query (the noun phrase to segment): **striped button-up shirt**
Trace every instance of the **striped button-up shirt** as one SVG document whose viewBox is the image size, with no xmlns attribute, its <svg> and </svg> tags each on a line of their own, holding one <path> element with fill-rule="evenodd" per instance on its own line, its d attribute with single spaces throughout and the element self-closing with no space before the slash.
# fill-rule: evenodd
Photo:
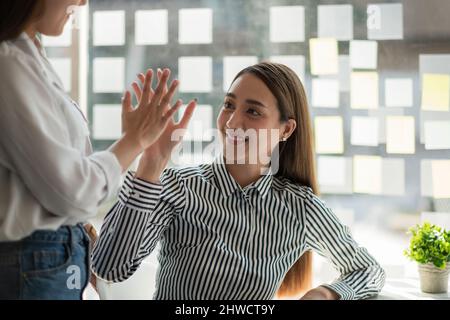
<svg viewBox="0 0 450 320">
<path fill-rule="evenodd" d="M 161 177 L 161 184 L 153 184 L 137 178 L 129 171 L 119 194 L 119 199 L 106 217 L 92 255 L 92 268 L 95 274 L 104 280 L 117 282 L 125 280 L 135 272 L 143 259 L 149 255 L 160 241 L 159 264 L 154 299 L 273 299 L 289 268 L 308 250 L 313 250 L 329 259 L 341 276 L 332 283 L 324 285 L 335 291 L 343 299 L 362 299 L 377 294 L 384 284 L 385 273 L 373 257 L 351 237 L 349 228 L 341 223 L 332 211 L 309 188 L 280 177 L 265 175 L 253 184 L 243 188 L 234 180 L 219 157 L 211 164 L 179 169 L 166 169 Z"/>
</svg>

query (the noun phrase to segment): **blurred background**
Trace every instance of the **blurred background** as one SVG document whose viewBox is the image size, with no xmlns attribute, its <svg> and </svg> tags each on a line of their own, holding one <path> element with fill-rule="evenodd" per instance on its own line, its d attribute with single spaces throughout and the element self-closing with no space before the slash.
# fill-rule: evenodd
<svg viewBox="0 0 450 320">
<path fill-rule="evenodd" d="M 365 0 L 140 0 L 90 0 L 88 6 L 82 8 L 59 38 L 42 38 L 50 60 L 60 75 L 67 91 L 81 106 L 89 122 L 95 150 L 105 149 L 120 136 L 120 97 L 136 78 L 136 74 L 150 68 L 169 67 L 181 83 L 179 97 L 186 101 L 198 97 L 200 105 L 196 112 L 184 144 L 195 151 L 184 156 L 183 166 L 210 161 L 210 156 L 201 152 L 211 142 L 212 136 L 203 133 L 214 127 L 224 95 L 236 73 L 245 67 L 264 60 L 276 61 L 290 66 L 300 77 L 308 94 L 315 136 L 318 176 L 323 199 L 351 229 L 355 238 L 373 254 L 385 268 L 390 278 L 403 278 L 417 275 L 416 266 L 402 255 L 408 244 L 407 228 L 425 219 L 450 229 L 450 21 L 447 16 L 450 11 L 450 0 L 369 1 Z M 122 284 L 100 283 L 101 299 L 152 299 L 158 262 L 156 249 L 133 277 Z M 333 280 L 337 275 L 325 259 L 315 256 L 315 285 Z M 103 206 L 93 224 L 100 230 L 102 219 L 115 200 Z M 92 292 L 87 292 L 90 299 L 99 298 Z"/>
</svg>

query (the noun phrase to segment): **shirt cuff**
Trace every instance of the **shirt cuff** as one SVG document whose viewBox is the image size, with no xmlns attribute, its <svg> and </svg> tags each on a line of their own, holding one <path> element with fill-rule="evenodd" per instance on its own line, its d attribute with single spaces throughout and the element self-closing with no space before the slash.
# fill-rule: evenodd
<svg viewBox="0 0 450 320">
<path fill-rule="evenodd" d="M 343 281 L 337 281 L 331 284 L 324 284 L 320 286 L 325 287 L 332 290 L 338 294 L 340 300 L 354 300 L 355 298 L 355 294 L 354 290 L 345 282 Z"/>
<path fill-rule="evenodd" d="M 100 167 L 103 171 L 106 178 L 107 186 L 107 194 L 106 199 L 116 196 L 120 185 L 122 172 L 122 168 L 116 156 L 112 152 L 108 151 L 100 151 L 102 152 L 97 152 L 91 155 L 89 158 Z"/>
<path fill-rule="evenodd" d="M 125 178 L 123 185 L 119 193 L 119 200 L 128 207 L 140 210 L 154 210 L 155 207 L 160 198 L 163 187 L 161 184 L 155 184 L 135 177 L 134 172 L 128 171 Z"/>
</svg>

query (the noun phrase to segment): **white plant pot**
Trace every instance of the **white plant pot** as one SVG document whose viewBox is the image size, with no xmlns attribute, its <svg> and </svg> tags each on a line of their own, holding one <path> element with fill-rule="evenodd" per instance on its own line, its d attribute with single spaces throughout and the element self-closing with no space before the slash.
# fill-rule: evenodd
<svg viewBox="0 0 450 320">
<path fill-rule="evenodd" d="M 447 293 L 448 289 L 448 281 L 450 270 L 450 264 L 447 264 L 446 269 L 440 269 L 436 267 L 433 264 L 429 263 L 427 264 L 419 264 L 418 269 L 419 267 L 420 283 L 422 292 L 427 293 Z"/>
</svg>

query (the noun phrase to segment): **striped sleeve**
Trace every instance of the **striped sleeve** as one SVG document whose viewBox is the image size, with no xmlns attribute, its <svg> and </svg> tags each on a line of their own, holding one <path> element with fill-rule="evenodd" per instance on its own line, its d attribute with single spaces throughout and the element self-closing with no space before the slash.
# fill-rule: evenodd
<svg viewBox="0 0 450 320">
<path fill-rule="evenodd" d="M 331 284 L 324 284 L 323 286 L 333 290 L 340 296 L 340 299 L 350 300 L 363 299 L 370 297 L 379 293 L 384 285 L 385 277 L 385 272 L 375 259 L 370 255 L 366 249 L 358 245 L 351 235 L 349 228 L 341 223 L 334 213 L 309 189 L 307 198 L 304 203 L 306 216 L 305 222 L 306 228 L 306 239 L 307 247 L 330 260 L 336 270 L 340 273 L 340 277 Z"/>
<path fill-rule="evenodd" d="M 164 172 L 161 178 L 162 184 L 155 184 L 136 178 L 132 172 L 128 172 L 123 185 L 119 193 L 119 199 L 106 216 L 92 253 L 92 270 L 98 277 L 107 281 L 120 282 L 129 278 L 138 268 L 143 259 L 151 254 L 164 231 L 173 220 L 174 215 L 183 208 L 185 200 L 183 183 L 174 170 Z"/>
</svg>

